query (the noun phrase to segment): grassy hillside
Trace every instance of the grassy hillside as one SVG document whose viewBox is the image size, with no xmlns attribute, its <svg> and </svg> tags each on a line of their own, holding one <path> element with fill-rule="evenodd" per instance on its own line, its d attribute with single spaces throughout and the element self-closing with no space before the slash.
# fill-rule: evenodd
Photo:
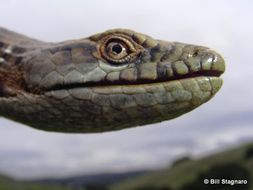
<svg viewBox="0 0 253 190">
<path fill-rule="evenodd" d="M 253 143 L 235 149 L 197 160 L 193 160 L 186 158 L 182 158 L 169 168 L 146 173 L 136 177 L 136 176 L 123 181 L 124 178 L 119 178 L 121 174 L 114 174 L 113 177 L 116 181 L 119 180 L 119 182 L 115 183 L 109 187 L 105 186 L 110 184 L 108 178 L 96 176 L 92 181 L 87 181 L 91 177 L 75 177 L 67 179 L 66 183 L 61 180 L 47 182 L 25 182 L 17 181 L 0 175 L 0 190 L 239 190 L 253 190 Z M 203 183 L 204 179 L 220 179 L 247 180 L 247 185 L 222 185 L 218 184 L 214 185 L 206 185 Z M 79 184 L 75 185 L 76 181 Z M 65 187 L 61 186 L 65 184 Z"/>
<path fill-rule="evenodd" d="M 186 160 L 178 163 L 168 169 L 161 170 L 154 172 L 129 180 L 115 184 L 109 189 L 114 190 L 194 190 L 216 190 L 214 189 L 221 190 L 239 189 L 242 190 L 253 190 L 253 144 L 248 144 L 248 145 L 201 159 L 197 160 Z M 247 179 L 247 185 L 206 185 L 203 183 L 204 179 Z"/>
<path fill-rule="evenodd" d="M 0 176 L 0 190 L 71 190 L 68 188 L 66 188 L 59 185 L 44 185 L 37 183 L 20 182 L 4 176 Z"/>
</svg>

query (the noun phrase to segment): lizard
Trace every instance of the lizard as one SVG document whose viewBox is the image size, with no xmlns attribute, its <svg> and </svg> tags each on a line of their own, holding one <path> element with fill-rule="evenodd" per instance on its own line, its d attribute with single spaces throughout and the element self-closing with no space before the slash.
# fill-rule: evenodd
<svg viewBox="0 0 253 190">
<path fill-rule="evenodd" d="M 92 133 L 112 131 L 151 124 L 169 120 L 175 118 L 193 110 L 211 99 L 221 88 L 223 81 L 220 77 L 225 72 L 225 62 L 221 55 L 213 50 L 203 46 L 169 41 L 157 40 L 147 35 L 127 29 L 113 29 L 92 35 L 86 38 L 65 41 L 57 43 L 42 42 L 4 28 L 0 28 L 0 116 L 19 122 L 37 129 L 54 132 L 73 133 Z"/>
</svg>

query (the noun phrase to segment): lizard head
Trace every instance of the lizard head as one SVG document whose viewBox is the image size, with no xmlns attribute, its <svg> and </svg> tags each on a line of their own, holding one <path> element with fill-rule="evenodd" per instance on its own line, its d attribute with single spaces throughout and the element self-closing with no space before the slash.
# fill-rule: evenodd
<svg viewBox="0 0 253 190">
<path fill-rule="evenodd" d="M 156 40 L 146 35 L 129 30 L 121 29 L 114 29 L 87 38 L 48 45 L 46 48 L 31 51 L 27 57 L 20 65 L 25 87 L 23 91 L 15 96 L 5 97 L 5 109 L 10 113 L 7 117 L 43 130 L 66 132 L 92 132 L 109 131 L 154 123 L 172 119 L 190 111 L 211 99 L 221 87 L 222 83 L 220 76 L 225 71 L 225 64 L 223 58 L 216 52 L 206 47 L 186 44 L 177 42 L 171 42 Z M 15 106 L 11 105 L 8 101 L 15 101 Z"/>
</svg>

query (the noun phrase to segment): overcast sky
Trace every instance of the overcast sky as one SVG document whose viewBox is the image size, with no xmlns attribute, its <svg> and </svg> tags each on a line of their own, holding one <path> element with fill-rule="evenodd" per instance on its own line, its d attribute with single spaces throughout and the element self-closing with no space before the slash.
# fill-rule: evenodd
<svg viewBox="0 0 253 190">
<path fill-rule="evenodd" d="M 171 41 L 177 41 L 207 46 L 221 53 L 225 58 L 227 65 L 227 70 L 223 77 L 224 85 L 218 94 L 209 102 L 194 111 L 174 120 L 148 126 L 114 132 L 99 134 L 82 134 L 78 135 L 50 133 L 37 130 L 28 127 L 5 119 L 0 118 L 0 173 L 20 178 L 33 178 L 49 176 L 65 176 L 75 174 L 89 174 L 110 171 L 121 171 L 148 168 L 165 167 L 171 160 L 186 154 L 199 156 L 217 151 L 248 141 L 253 141 L 253 89 L 252 85 L 253 75 L 253 65 L 252 60 L 253 48 L 253 1 L 247 0 L 205 0 L 149 0 L 128 0 L 124 1 L 114 0 L 103 1 L 97 0 L 28 0 L 24 1 L 14 0 L 0 0 L 0 26 L 46 41 L 60 41 L 85 37 L 112 28 L 129 28 L 149 35 L 155 38 Z"/>
</svg>

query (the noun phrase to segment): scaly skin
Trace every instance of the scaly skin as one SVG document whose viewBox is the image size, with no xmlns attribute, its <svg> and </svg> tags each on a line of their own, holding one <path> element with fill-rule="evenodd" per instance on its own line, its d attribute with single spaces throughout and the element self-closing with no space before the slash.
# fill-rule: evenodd
<svg viewBox="0 0 253 190">
<path fill-rule="evenodd" d="M 219 77 L 225 70 L 224 60 L 219 54 L 205 47 L 173 42 L 156 40 L 146 35 L 129 30 L 121 29 L 110 30 L 84 39 L 67 41 L 59 43 L 46 43 L 35 40 L 4 29 L 0 29 L 0 115 L 35 128 L 50 131 L 84 133 L 110 131 L 144 125 L 168 120 L 179 116 L 192 110 L 211 99 L 221 87 L 222 81 Z"/>
</svg>

